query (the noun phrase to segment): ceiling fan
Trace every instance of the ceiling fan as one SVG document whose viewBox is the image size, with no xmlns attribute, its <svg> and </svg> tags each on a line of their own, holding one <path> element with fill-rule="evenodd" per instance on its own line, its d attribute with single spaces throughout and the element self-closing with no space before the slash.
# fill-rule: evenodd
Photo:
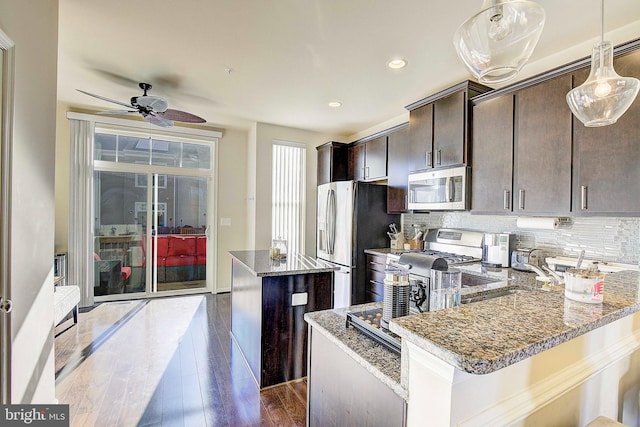
<svg viewBox="0 0 640 427">
<path fill-rule="evenodd" d="M 173 121 L 193 123 L 206 123 L 205 119 L 190 113 L 173 109 L 169 109 L 167 101 L 161 97 L 151 96 L 146 93 L 152 89 L 152 85 L 148 83 L 139 83 L 139 87 L 143 90 L 143 95 L 132 97 L 129 104 L 77 89 L 81 93 L 126 107 L 133 110 L 116 110 L 101 112 L 97 114 L 111 114 L 118 115 L 141 114 L 144 120 L 156 125 L 163 127 L 169 127 L 173 126 Z"/>
</svg>

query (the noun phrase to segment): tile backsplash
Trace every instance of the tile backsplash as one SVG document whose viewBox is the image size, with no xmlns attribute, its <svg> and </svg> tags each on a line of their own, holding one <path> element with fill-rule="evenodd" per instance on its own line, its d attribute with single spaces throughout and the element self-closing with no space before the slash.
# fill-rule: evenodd
<svg viewBox="0 0 640 427">
<path fill-rule="evenodd" d="M 516 241 L 518 247 L 532 247 L 544 250 L 546 254 L 553 256 L 566 256 L 577 257 L 581 250 L 585 249 L 585 259 L 639 265 L 640 233 L 640 217 L 571 217 L 569 223 L 552 230 L 522 229 L 516 226 L 517 216 L 487 215 L 477 215 L 466 212 L 434 212 L 432 213 L 415 213 L 402 215 L 402 229 L 407 239 L 413 235 L 413 224 L 423 225 L 423 229 L 442 228 L 454 228 L 488 232 L 509 232 L 517 235 Z"/>
</svg>

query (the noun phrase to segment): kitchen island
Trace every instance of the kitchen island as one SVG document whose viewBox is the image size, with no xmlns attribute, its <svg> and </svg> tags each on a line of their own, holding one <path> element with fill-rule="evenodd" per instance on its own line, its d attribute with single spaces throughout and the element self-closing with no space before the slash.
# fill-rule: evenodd
<svg viewBox="0 0 640 427">
<path fill-rule="evenodd" d="M 317 407 L 325 404 L 320 396 L 315 402 L 314 363 L 323 363 L 315 357 L 314 342 L 317 335 L 330 342 L 367 370 L 387 388 L 406 400 L 406 426 L 494 425 L 585 425 L 601 414 L 635 426 L 640 414 L 640 275 L 636 271 L 607 274 L 605 281 L 604 303 L 597 305 L 578 303 L 564 298 L 563 287 L 550 290 L 523 290 L 504 296 L 463 305 L 456 308 L 392 319 L 390 329 L 402 338 L 399 378 L 370 362 L 377 356 L 361 357 L 359 348 L 343 338 L 345 332 L 334 329 L 340 322 L 327 320 L 344 314 L 336 311 L 313 313 L 304 316 L 311 328 L 310 372 L 308 377 L 309 397 L 308 407 L 310 426 L 318 425 L 312 416 Z M 379 347 L 377 357 L 388 359 L 391 352 Z M 397 418 L 395 425 L 403 425 L 402 418 Z"/>
<path fill-rule="evenodd" d="M 334 267 L 320 260 L 301 254 L 290 254 L 285 260 L 272 260 L 267 249 L 256 251 L 237 251 L 229 252 L 232 258 L 231 331 L 232 335 L 243 355 L 257 384 L 261 388 L 306 376 L 307 344 L 307 329 L 303 317 L 305 313 L 317 310 L 331 309 L 332 305 Z"/>
</svg>

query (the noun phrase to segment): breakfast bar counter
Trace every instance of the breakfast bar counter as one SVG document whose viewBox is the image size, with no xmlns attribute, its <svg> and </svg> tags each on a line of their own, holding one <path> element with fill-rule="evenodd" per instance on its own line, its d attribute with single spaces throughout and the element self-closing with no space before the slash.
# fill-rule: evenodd
<svg viewBox="0 0 640 427">
<path fill-rule="evenodd" d="M 390 330 L 401 336 L 404 340 L 412 343 L 462 371 L 477 374 L 486 374 L 513 364 L 593 330 L 634 313 L 640 310 L 640 273 L 630 271 L 607 275 L 605 282 L 605 298 L 602 304 L 579 303 L 564 297 L 564 287 L 555 287 L 549 291 L 539 290 L 517 290 L 511 294 L 475 303 L 466 304 L 452 309 L 393 319 L 390 324 Z"/>
<path fill-rule="evenodd" d="M 553 419 L 553 425 L 583 425 L 600 415 L 631 420 L 640 416 L 640 272 L 625 271 L 606 275 L 604 286 L 604 302 L 600 304 L 581 303 L 565 298 L 562 285 L 546 290 L 516 287 L 500 296 L 448 309 L 391 319 L 390 330 L 403 338 L 400 362 L 388 351 L 372 341 L 368 345 L 359 343 L 366 337 L 354 338 L 355 330 L 340 330 L 332 334 L 344 320 L 344 312 L 332 310 L 305 315 L 312 331 L 312 341 L 322 333 L 387 387 L 406 400 L 406 426 L 431 425 L 504 425 L 538 423 Z M 313 388 L 314 377 L 309 374 L 309 387 Z M 388 368 L 397 369 L 399 363 L 401 372 L 391 373 Z M 565 413 L 557 410 L 562 407 L 573 408 Z M 314 402 L 310 400 L 308 410 L 313 411 Z M 385 364 L 377 362 L 378 358 L 384 358 Z"/>
</svg>

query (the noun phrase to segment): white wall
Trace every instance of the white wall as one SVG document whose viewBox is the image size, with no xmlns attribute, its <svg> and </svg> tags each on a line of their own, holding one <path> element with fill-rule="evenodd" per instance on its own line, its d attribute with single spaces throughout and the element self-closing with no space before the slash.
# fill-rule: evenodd
<svg viewBox="0 0 640 427">
<path fill-rule="evenodd" d="M 246 249 L 247 235 L 247 186 L 249 173 L 247 163 L 249 134 L 245 131 L 239 130 L 224 130 L 218 146 L 218 192 L 217 215 L 217 267 L 216 282 L 217 292 L 229 291 L 231 286 L 231 260 L 227 251 Z M 221 218 L 231 219 L 231 225 L 227 226 L 221 224 Z"/>
<path fill-rule="evenodd" d="M 15 75 L 14 106 L 11 229 L 11 296 L 13 303 L 11 318 L 12 352 L 11 382 L 13 403 L 53 403 L 55 399 L 53 334 L 53 266 L 54 244 L 54 160 L 56 121 L 57 36 L 58 1 L 28 1 L 0 0 L 0 27 L 15 44 Z"/>
<path fill-rule="evenodd" d="M 277 140 L 303 143 L 307 145 L 306 206 L 306 220 L 305 253 L 315 257 L 316 245 L 315 231 L 316 225 L 317 152 L 316 147 L 332 140 L 340 142 L 339 136 L 320 133 L 263 123 L 257 123 L 255 127 L 255 135 L 250 133 L 248 161 L 251 181 L 248 185 L 248 219 L 247 224 L 254 241 L 248 240 L 249 249 L 268 249 L 271 243 L 271 183 L 272 143 Z"/>
</svg>

